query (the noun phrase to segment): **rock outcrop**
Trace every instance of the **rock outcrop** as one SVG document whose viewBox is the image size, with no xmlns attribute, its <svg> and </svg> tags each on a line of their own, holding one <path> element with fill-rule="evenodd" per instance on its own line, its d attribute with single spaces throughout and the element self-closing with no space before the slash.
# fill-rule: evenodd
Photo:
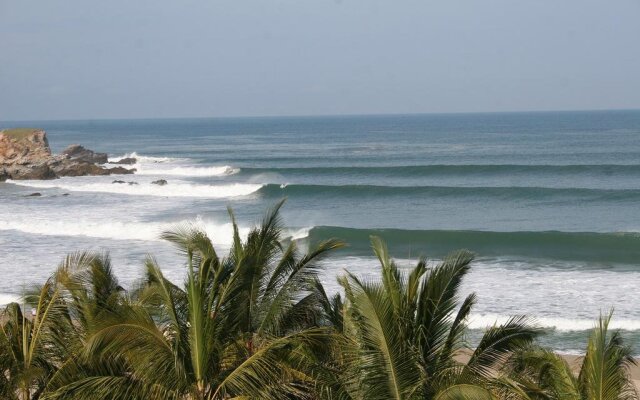
<svg viewBox="0 0 640 400">
<path fill-rule="evenodd" d="M 123 167 L 105 168 L 98 165 L 107 162 L 107 155 L 103 153 L 96 153 L 78 145 L 69 146 L 61 155 L 52 155 L 45 131 L 36 129 L 20 128 L 0 131 L 0 181 L 8 179 L 20 180 L 29 179 L 37 180 L 48 179 L 53 179 L 65 176 L 103 175 L 120 174 L 133 174 L 136 169 L 128 169 Z"/>
<path fill-rule="evenodd" d="M 7 164 L 21 164 L 36 163 L 51 156 L 51 152 L 45 132 L 42 130 L 18 129 L 11 129 L 9 130 L 0 131 L 0 162 Z"/>
<path fill-rule="evenodd" d="M 73 144 L 64 149 L 61 154 L 66 155 L 71 160 L 78 161 L 82 161 L 95 164 L 104 164 L 108 162 L 108 157 L 106 153 L 97 153 L 91 150 L 87 149 L 82 146 L 78 144 Z"/>
<path fill-rule="evenodd" d="M 127 157 L 111 163 L 113 164 L 132 165 L 137 163 L 137 158 Z"/>
</svg>

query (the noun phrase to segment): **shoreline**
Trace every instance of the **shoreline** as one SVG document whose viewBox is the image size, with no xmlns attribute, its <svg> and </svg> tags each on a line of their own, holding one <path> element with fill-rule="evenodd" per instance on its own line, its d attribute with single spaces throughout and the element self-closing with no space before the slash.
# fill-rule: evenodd
<svg viewBox="0 0 640 400">
<path fill-rule="evenodd" d="M 582 361 L 585 355 L 565 354 L 558 352 L 554 352 L 558 355 L 564 359 L 569 365 L 574 373 L 576 374 L 579 372 Z M 636 365 L 632 365 L 628 370 L 629 375 L 637 391 L 640 393 L 640 357 L 634 357 L 635 362 L 636 360 Z M 463 350 L 460 355 L 456 357 L 458 361 L 463 362 L 467 362 L 471 355 L 471 350 Z"/>
</svg>

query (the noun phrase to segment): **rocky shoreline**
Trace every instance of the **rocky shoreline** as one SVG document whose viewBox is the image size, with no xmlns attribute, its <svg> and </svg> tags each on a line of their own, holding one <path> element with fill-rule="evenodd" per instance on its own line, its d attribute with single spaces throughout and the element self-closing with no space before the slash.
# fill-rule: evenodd
<svg viewBox="0 0 640 400">
<path fill-rule="evenodd" d="M 108 162 L 107 154 L 95 152 L 76 144 L 70 145 L 61 154 L 53 155 L 51 151 L 45 131 L 40 129 L 19 128 L 17 129 L 8 129 L 0 131 L 0 181 L 10 180 L 41 180 L 54 179 L 67 176 L 75 176 L 125 174 L 133 174 L 135 169 L 120 166 L 109 168 L 100 165 Z M 136 160 L 130 159 L 127 164 L 134 164 Z"/>
</svg>

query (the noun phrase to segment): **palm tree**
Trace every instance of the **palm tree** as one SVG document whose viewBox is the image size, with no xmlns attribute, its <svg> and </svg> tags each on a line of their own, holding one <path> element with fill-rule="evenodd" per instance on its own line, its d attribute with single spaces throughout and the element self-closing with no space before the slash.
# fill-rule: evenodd
<svg viewBox="0 0 640 400">
<path fill-rule="evenodd" d="M 510 391 L 519 394 L 513 398 L 556 400 L 554 399 L 583 400 L 625 400 L 638 399 L 638 395 L 627 370 L 636 363 L 632 356 L 631 348 L 624 343 L 619 331 L 609 332 L 609 324 L 613 313 L 600 317 L 589 338 L 585 355 L 577 376 L 567 361 L 560 356 L 550 351 L 535 347 L 518 352 L 510 362 L 511 378 L 506 384 Z"/>
<path fill-rule="evenodd" d="M 341 386 L 331 381 L 334 398 L 363 399 L 494 399 L 491 389 L 497 368 L 507 359 L 509 353 L 531 343 L 540 331 L 527 325 L 526 319 L 517 317 L 500 326 L 494 326 L 488 329 L 466 363 L 458 361 L 464 346 L 465 322 L 476 299 L 474 294 L 469 295 L 457 308 L 457 293 L 463 278 L 468 273 L 473 256 L 465 250 L 451 255 L 430 271 L 423 259 L 407 274 L 402 273 L 389 255 L 385 244 L 378 238 L 372 238 L 373 249 L 382 267 L 381 283 L 363 280 L 349 273 L 340 280 L 346 295 L 343 329 L 346 343 L 342 351 L 346 366 L 341 374 Z M 340 304 L 335 299 L 332 304 Z"/>
<path fill-rule="evenodd" d="M 59 289 L 55 283 L 54 279 L 50 278 L 44 285 L 25 297 L 25 305 L 30 304 L 35 310 L 35 314 L 32 318 L 25 315 L 23 310 L 18 303 L 12 303 L 7 306 L 0 316 L 1 323 L 0 328 L 0 396 L 7 399 L 26 400 L 37 399 L 44 390 L 49 379 L 55 370 L 56 361 L 60 360 L 60 349 L 54 333 L 56 322 L 64 317 L 64 303 Z"/>
<path fill-rule="evenodd" d="M 1 318 L 3 322 L 0 328 L 0 384 L 0 394 L 2 398 L 27 400 L 40 398 L 49 387 L 71 371 L 77 372 L 88 369 L 88 365 L 84 364 L 81 369 L 77 358 L 91 329 L 93 322 L 100 314 L 119 303 L 121 289 L 112 273 L 108 255 L 86 253 L 69 254 L 42 287 L 33 290 L 24 296 L 25 302 L 35 310 L 35 315 L 31 317 L 24 315 L 24 311 L 16 302 L 7 306 Z"/>
<path fill-rule="evenodd" d="M 115 318 L 131 308 L 127 293 L 119 284 L 112 270 L 110 257 L 106 254 L 82 252 L 68 255 L 57 270 L 54 276 L 63 293 L 65 304 L 65 318 L 55 322 L 55 328 L 57 343 L 56 347 L 62 350 L 64 357 L 60 357 L 55 373 L 49 378 L 43 398 L 48 398 L 54 393 L 72 382 L 76 383 L 99 376 L 125 378 L 130 370 L 124 359 L 116 357 L 104 357 L 104 352 L 99 348 L 87 353 L 86 346 L 104 320 Z"/>
<path fill-rule="evenodd" d="M 334 240 L 323 242 L 302 256 L 295 242 L 283 245 L 279 203 L 267 214 L 259 227 L 252 230 L 245 241 L 241 239 L 232 213 L 234 241 L 228 256 L 219 258 L 210 240 L 204 232 L 193 226 L 182 226 L 162 235 L 186 255 L 187 278 L 183 288 L 168 281 L 155 261 L 149 257 L 146 264 L 146 276 L 125 306 L 113 308 L 96 319 L 83 351 L 83 361 L 93 359 L 108 365 L 126 366 L 126 374 L 119 370 L 112 374 L 104 373 L 109 368 L 102 368 L 95 375 L 82 374 L 49 392 L 45 398 L 175 399 L 280 398 L 303 398 L 311 396 L 313 350 L 329 340 L 328 328 L 318 326 L 322 313 L 315 284 L 318 260 L 343 244 Z"/>
</svg>

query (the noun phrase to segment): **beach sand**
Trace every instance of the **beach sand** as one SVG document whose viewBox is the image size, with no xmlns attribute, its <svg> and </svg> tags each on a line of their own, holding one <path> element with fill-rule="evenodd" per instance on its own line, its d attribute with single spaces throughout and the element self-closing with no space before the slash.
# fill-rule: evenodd
<svg viewBox="0 0 640 400">
<path fill-rule="evenodd" d="M 637 391 L 640 393 L 640 357 L 635 360 L 637 364 L 633 366 L 629 369 L 629 373 Z M 565 354 L 561 356 L 568 362 L 568 363 L 574 372 L 577 374 L 581 366 L 582 360 L 584 356 L 576 355 L 571 355 Z M 467 362 L 471 354 L 471 351 L 464 351 L 457 357 L 458 361 L 463 362 Z"/>
<path fill-rule="evenodd" d="M 640 359 L 636 359 L 636 365 L 630 368 L 629 372 L 634 383 L 637 391 L 640 392 Z M 579 371 L 582 362 L 583 356 L 571 355 L 563 355 L 563 357 L 569 364 L 576 373 Z"/>
</svg>

